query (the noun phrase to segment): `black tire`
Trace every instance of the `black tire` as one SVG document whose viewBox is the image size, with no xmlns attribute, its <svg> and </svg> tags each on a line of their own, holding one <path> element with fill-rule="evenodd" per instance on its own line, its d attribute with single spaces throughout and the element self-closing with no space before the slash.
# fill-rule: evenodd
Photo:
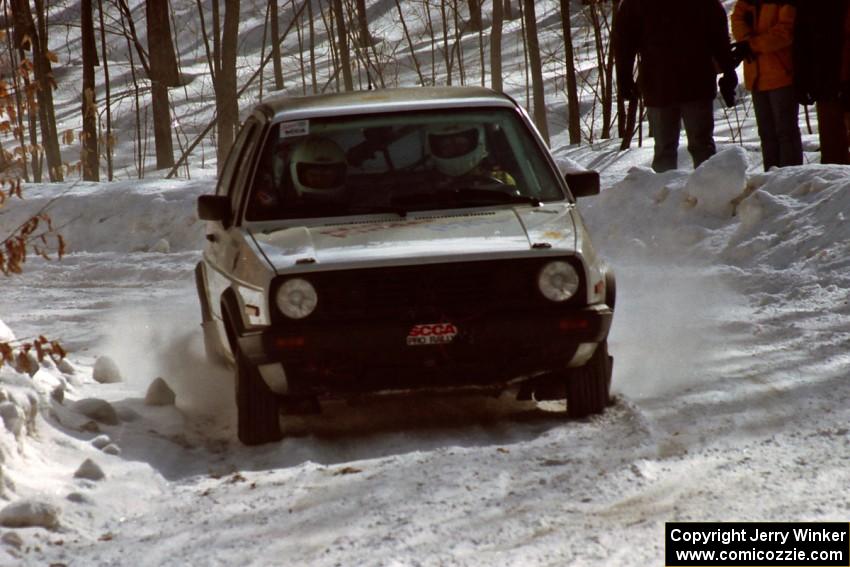
<svg viewBox="0 0 850 567">
<path fill-rule="evenodd" d="M 572 418 L 583 418 L 588 416 L 602 413 L 610 403 L 610 390 L 613 360 L 608 354 L 607 341 L 604 341 L 598 345 L 594 354 L 583 367 L 574 370 L 569 374 L 566 385 L 567 395 L 567 417 Z"/>
<path fill-rule="evenodd" d="M 282 437 L 279 419 L 279 406 L 275 395 L 270 389 L 260 375 L 258 370 L 245 359 L 236 348 L 236 394 L 237 416 L 237 432 L 239 440 L 246 445 L 259 445 L 279 441 Z"/>
</svg>

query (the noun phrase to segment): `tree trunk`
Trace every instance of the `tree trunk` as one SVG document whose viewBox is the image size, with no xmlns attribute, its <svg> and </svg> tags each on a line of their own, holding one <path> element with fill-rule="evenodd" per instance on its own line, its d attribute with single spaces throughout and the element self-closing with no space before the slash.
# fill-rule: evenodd
<svg viewBox="0 0 850 567">
<path fill-rule="evenodd" d="M 413 44 L 401 7 L 400 0 L 395 0 L 395 3 L 399 18 L 405 37 L 407 41 L 413 63 L 419 79 L 419 85 L 424 86 L 425 84 L 420 65 L 416 57 L 414 44 Z"/>
<path fill-rule="evenodd" d="M 96 40 L 94 29 L 92 0 L 81 0 L 82 64 L 83 68 L 82 91 L 82 109 L 83 125 L 81 162 L 83 179 L 87 181 L 99 181 L 99 162 L 97 124 L 97 112 L 94 68 L 97 63 Z"/>
<path fill-rule="evenodd" d="M 490 46 L 491 82 L 492 89 L 498 92 L 503 92 L 502 69 L 502 42 L 503 20 L 504 11 L 501 0 L 497 0 L 493 4 Z"/>
<path fill-rule="evenodd" d="M 24 55 L 19 45 L 15 45 L 18 33 L 16 28 L 14 33 L 6 33 L 5 38 L 9 59 L 10 67 L 16 71 L 11 74 L 12 87 L 11 91 L 15 100 L 15 106 L 9 121 L 16 121 L 18 125 L 12 130 L 19 145 L 20 159 L 16 160 L 20 167 L 25 182 L 30 181 L 27 165 L 27 146 L 25 137 L 24 116 L 28 119 L 29 129 L 31 134 L 35 133 L 37 126 L 34 122 L 34 116 L 25 102 L 24 95 L 28 101 L 31 96 L 26 75 L 17 71 Z M 41 168 L 33 161 L 33 174 L 36 182 L 40 182 Z M 4 13 L 9 11 L 7 0 L 3 0 L 2 9 Z M 32 146 L 37 147 L 37 139 Z M 17 26 L 17 21 L 12 23 Z"/>
<path fill-rule="evenodd" d="M 180 86 L 180 76 L 171 31 L 168 0 L 145 0 L 148 35 L 149 53 L 152 71 L 165 86 L 173 87 Z"/>
<path fill-rule="evenodd" d="M 168 0 L 148 0 L 145 4 L 149 52 L 151 88 L 156 160 L 156 170 L 171 168 L 174 164 L 173 144 L 168 86 L 179 86 L 179 75 L 176 58 L 172 41 L 168 13 Z"/>
<path fill-rule="evenodd" d="M 515 16 L 512 8 L 512 4 L 511 0 L 503 0 L 503 7 L 504 19 L 509 21 L 514 20 L 516 16 Z M 499 0 L 493 0 L 496 1 L 501 1 Z"/>
<path fill-rule="evenodd" d="M 354 90 L 353 81 L 350 64 L 350 57 L 347 34 L 347 27 L 345 21 L 345 14 L 343 8 L 342 0 L 333 0 L 333 10 L 338 36 L 338 50 L 342 72 L 345 91 L 350 91 Z"/>
<path fill-rule="evenodd" d="M 368 28 L 368 24 L 365 0 L 356 0 L 356 7 L 358 26 L 358 38 L 360 47 L 366 48 L 372 44 L 372 40 Z"/>
<path fill-rule="evenodd" d="M 533 114 L 535 123 L 547 145 L 549 144 L 549 137 L 546 113 L 543 80 L 535 11 L 534 0 L 523 0 L 526 29 L 530 68 L 532 79 L 533 105 Z"/>
<path fill-rule="evenodd" d="M 570 144 L 579 144 L 581 141 L 580 112 L 574 50 L 572 40 L 570 0 L 561 0 L 562 24 L 565 48 L 566 74 L 566 85 L 568 108 L 568 128 Z"/>
<path fill-rule="evenodd" d="M 470 16 L 468 24 L 468 29 L 478 31 L 482 29 L 482 25 L 481 0 L 468 0 L 468 5 Z"/>
<path fill-rule="evenodd" d="M 319 90 L 318 85 L 316 57 L 315 50 L 316 39 L 315 28 L 313 17 L 312 2 L 308 0 L 306 4 L 307 6 L 307 12 L 309 39 L 309 61 L 311 80 L 312 94 L 318 94 Z"/>
<path fill-rule="evenodd" d="M 610 44 L 605 41 L 605 37 L 610 29 L 605 11 L 605 6 L 597 0 L 593 0 L 588 5 L 588 13 L 593 30 L 597 64 L 597 74 L 598 80 L 597 89 L 597 97 L 602 106 L 602 125 L 601 138 L 606 139 L 611 137 L 613 97 L 612 81 L 613 75 L 613 52 L 610 48 Z"/>
<path fill-rule="evenodd" d="M 282 90 L 284 87 L 284 83 L 282 67 L 281 54 L 279 39 L 279 14 L 277 0 L 268 0 L 270 11 L 270 26 L 272 42 L 272 56 L 275 90 Z"/>
<path fill-rule="evenodd" d="M 105 93 L 106 119 L 106 133 L 105 137 L 107 168 L 107 180 L 113 181 L 113 162 L 112 157 L 113 141 L 112 128 L 111 105 L 111 97 L 109 67 L 107 57 L 106 29 L 104 23 L 103 0 L 98 0 L 100 30 L 101 42 L 101 54 L 104 77 Z"/>
<path fill-rule="evenodd" d="M 223 165 L 234 140 L 238 124 L 238 102 L 236 76 L 236 60 L 238 43 L 238 31 L 240 0 L 225 0 L 224 7 L 224 15 L 220 43 L 220 54 L 219 67 L 214 87 L 216 98 L 218 137 L 217 157 L 219 170 Z"/>
<path fill-rule="evenodd" d="M 452 86 L 453 53 L 449 46 L 449 22 L 446 9 L 446 0 L 440 0 L 440 10 L 441 22 L 443 29 L 443 47 L 447 78 L 446 79 L 446 86 Z"/>
</svg>

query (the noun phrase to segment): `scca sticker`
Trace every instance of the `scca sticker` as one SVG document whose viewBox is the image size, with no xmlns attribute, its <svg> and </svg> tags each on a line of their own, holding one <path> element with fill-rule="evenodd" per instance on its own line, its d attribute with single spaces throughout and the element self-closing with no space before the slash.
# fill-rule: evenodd
<svg viewBox="0 0 850 567">
<path fill-rule="evenodd" d="M 433 324 L 418 324 L 413 326 L 408 333 L 406 340 L 408 346 L 418 346 L 450 343 L 458 333 L 457 327 L 451 323 L 435 323 Z"/>
</svg>

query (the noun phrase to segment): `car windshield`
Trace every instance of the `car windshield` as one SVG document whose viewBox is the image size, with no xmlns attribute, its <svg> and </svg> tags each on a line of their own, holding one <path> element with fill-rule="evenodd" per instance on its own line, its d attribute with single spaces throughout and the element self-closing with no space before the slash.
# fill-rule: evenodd
<svg viewBox="0 0 850 567">
<path fill-rule="evenodd" d="M 565 199 L 560 184 L 528 128 L 514 110 L 490 109 L 393 113 L 280 122 L 273 126 L 264 145 L 248 199 L 246 220 L 289 219 L 392 212 L 402 215 L 412 211 L 510 204 L 530 204 Z"/>
</svg>

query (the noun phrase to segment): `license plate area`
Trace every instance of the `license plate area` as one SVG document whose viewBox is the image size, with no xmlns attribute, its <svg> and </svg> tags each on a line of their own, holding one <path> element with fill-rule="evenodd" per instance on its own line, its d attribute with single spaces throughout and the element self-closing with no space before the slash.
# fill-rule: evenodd
<svg viewBox="0 0 850 567">
<path fill-rule="evenodd" d="M 454 340 L 458 333 L 457 326 L 452 323 L 444 322 L 442 323 L 437 323 L 415 324 L 409 331 L 406 338 L 406 342 L 407 346 L 422 346 L 448 344 Z"/>
</svg>

